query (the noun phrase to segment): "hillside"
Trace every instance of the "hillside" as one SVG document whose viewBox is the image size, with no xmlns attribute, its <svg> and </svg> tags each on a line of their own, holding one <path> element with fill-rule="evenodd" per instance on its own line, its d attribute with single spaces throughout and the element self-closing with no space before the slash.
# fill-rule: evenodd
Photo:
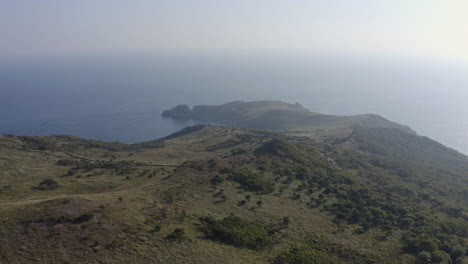
<svg viewBox="0 0 468 264">
<path fill-rule="evenodd" d="M 0 259 L 1 263 L 462 263 L 468 240 L 468 166 L 467 157 L 428 139 L 394 129 L 380 128 L 357 128 L 340 136 L 309 137 L 292 133 L 197 125 L 183 130 L 163 139 L 131 145 L 93 141 L 67 136 L 30 137 L 0 136 Z"/>
<path fill-rule="evenodd" d="M 342 130 L 348 128 L 393 128 L 398 129 L 407 133 L 416 134 L 410 128 L 390 121 L 380 116 L 369 114 L 353 116 L 338 116 L 328 115 L 311 112 L 303 107 L 299 104 L 290 104 L 279 101 L 259 101 L 249 102 L 237 101 L 219 105 L 204 105 L 194 106 L 192 110 L 188 105 L 180 105 L 173 108 L 162 113 L 163 117 L 178 119 L 192 119 L 201 123 L 209 123 L 220 124 L 235 127 L 259 129 L 294 130 L 323 130 L 327 131 L 336 130 Z"/>
</svg>

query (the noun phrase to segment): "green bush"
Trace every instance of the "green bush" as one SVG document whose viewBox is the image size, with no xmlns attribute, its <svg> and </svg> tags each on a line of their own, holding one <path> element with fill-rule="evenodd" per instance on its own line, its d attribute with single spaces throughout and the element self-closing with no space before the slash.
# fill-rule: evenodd
<svg viewBox="0 0 468 264">
<path fill-rule="evenodd" d="M 431 262 L 431 253 L 426 251 L 422 251 L 417 255 L 417 259 L 416 264 L 430 264 Z"/>
<path fill-rule="evenodd" d="M 247 248 L 255 250 L 260 250 L 268 247 L 272 245 L 271 231 L 265 226 L 259 223 L 254 222 L 242 219 L 239 217 L 232 216 L 219 220 L 209 217 L 200 218 L 202 225 L 201 230 L 205 235 L 206 238 L 242 248 Z"/>
<path fill-rule="evenodd" d="M 273 179 L 266 176 L 257 172 L 252 171 L 246 168 L 243 168 L 232 172 L 228 179 L 236 182 L 240 184 L 243 189 L 256 192 L 260 194 L 267 194 L 273 192 L 275 188 L 275 183 Z"/>
<path fill-rule="evenodd" d="M 455 264 L 456 263 L 463 263 L 463 259 L 466 253 L 464 248 L 460 246 L 458 246 L 453 249 L 452 250 L 450 254 L 451 257 Z"/>
<path fill-rule="evenodd" d="M 275 264 L 338 264 L 341 263 L 331 258 L 324 253 L 311 248 L 294 248 L 290 250 L 285 252 L 284 252 L 277 257 L 274 261 Z"/>
<path fill-rule="evenodd" d="M 438 264 L 452 264 L 452 262 L 450 256 L 450 255 L 443 251 L 436 251 L 432 253 L 431 258 L 431 263 Z"/>
<path fill-rule="evenodd" d="M 423 251 L 432 252 L 437 250 L 438 246 L 435 240 L 427 235 L 423 234 L 418 236 L 412 237 L 405 240 L 404 239 L 405 245 L 405 249 L 409 252 L 414 253 L 418 253 Z"/>
</svg>

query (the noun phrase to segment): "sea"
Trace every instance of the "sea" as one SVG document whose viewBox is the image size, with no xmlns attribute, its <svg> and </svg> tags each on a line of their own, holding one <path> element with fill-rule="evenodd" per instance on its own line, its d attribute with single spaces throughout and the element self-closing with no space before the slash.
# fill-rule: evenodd
<svg viewBox="0 0 468 264">
<path fill-rule="evenodd" d="M 277 100 L 293 103 L 298 102 L 311 111 L 335 115 L 378 114 L 390 120 L 409 126 L 420 135 L 429 137 L 464 154 L 468 154 L 468 68 L 462 65 L 434 60 L 327 56 L 228 56 L 206 55 L 105 55 L 99 56 L 74 56 L 17 58 L 11 57 L 0 58 L 0 134 L 27 135 L 37 135 L 66 134 L 91 139 L 132 143 L 161 138 L 194 123 L 180 122 L 161 118 L 161 111 L 179 104 L 197 105 L 202 104 L 220 104 L 232 101 Z"/>
</svg>

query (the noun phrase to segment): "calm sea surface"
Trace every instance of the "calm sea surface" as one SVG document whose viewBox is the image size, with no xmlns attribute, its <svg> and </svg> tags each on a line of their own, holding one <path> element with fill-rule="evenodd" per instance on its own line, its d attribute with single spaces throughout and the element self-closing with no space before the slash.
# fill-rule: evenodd
<svg viewBox="0 0 468 264">
<path fill-rule="evenodd" d="M 119 58 L 103 57 L 91 59 L 68 58 L 52 59 L 0 59 L 0 134 L 32 135 L 69 134 L 86 138 L 109 141 L 136 142 L 160 138 L 191 124 L 162 119 L 159 114 L 162 110 L 178 104 L 218 104 L 236 100 L 280 100 L 293 103 L 299 102 L 312 111 L 329 114 L 346 115 L 369 113 L 379 114 L 393 121 L 410 126 L 421 135 L 427 136 L 468 155 L 468 70 L 448 64 L 443 65 L 390 61 L 314 58 L 298 59 L 265 58 L 257 59 L 213 58 L 189 57 L 183 58 L 154 56 L 145 58 Z"/>
</svg>

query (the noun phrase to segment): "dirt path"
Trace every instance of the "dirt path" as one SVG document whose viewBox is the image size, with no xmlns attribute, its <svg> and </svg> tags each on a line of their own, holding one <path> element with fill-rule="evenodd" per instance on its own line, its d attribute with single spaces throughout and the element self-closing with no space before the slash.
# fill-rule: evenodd
<svg viewBox="0 0 468 264">
<path fill-rule="evenodd" d="M 94 197 L 102 196 L 107 194 L 111 194 L 116 195 L 120 193 L 125 193 L 129 191 L 154 185 L 164 180 L 168 176 L 154 181 L 145 182 L 139 185 L 134 186 L 128 189 L 103 192 L 96 193 L 80 194 L 62 194 L 55 196 L 44 198 L 31 198 L 27 200 L 12 201 L 4 202 L 0 202 L 0 210 L 14 207 L 31 205 L 52 200 L 60 199 L 73 198 L 79 198 L 93 200 Z M 173 175 L 168 175 L 171 176 Z"/>
<path fill-rule="evenodd" d="M 71 198 L 78 197 L 80 196 L 72 195 L 59 195 L 61 196 L 56 196 L 52 197 L 35 199 L 25 200 L 18 201 L 12 202 L 0 203 L 0 206 L 2 209 L 8 207 L 12 207 L 29 205 L 47 201 L 56 199 L 65 198 Z"/>
</svg>

